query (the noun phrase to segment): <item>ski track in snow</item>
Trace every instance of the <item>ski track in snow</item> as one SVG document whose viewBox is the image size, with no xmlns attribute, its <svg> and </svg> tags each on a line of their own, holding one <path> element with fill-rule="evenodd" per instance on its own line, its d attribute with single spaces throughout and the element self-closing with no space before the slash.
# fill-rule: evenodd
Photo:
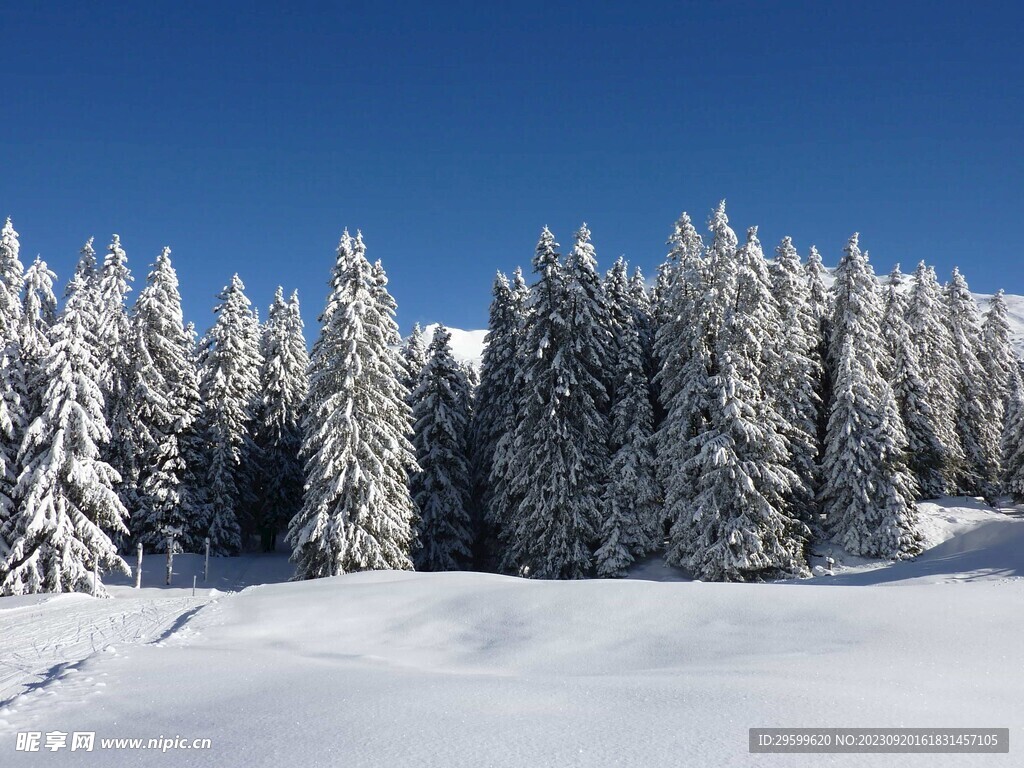
<svg viewBox="0 0 1024 768">
<path fill-rule="evenodd" d="M 54 694 L 52 688 L 64 685 L 86 660 L 98 654 L 117 654 L 120 647 L 151 643 L 162 643 L 186 628 L 188 619 L 210 602 L 206 599 L 192 597 L 100 599 L 74 594 L 47 597 L 38 602 L 6 608 L 0 601 L 0 729 L 9 724 L 10 717 L 28 699 Z M 101 683 L 90 677 L 87 686 L 95 690 L 103 687 Z"/>
</svg>

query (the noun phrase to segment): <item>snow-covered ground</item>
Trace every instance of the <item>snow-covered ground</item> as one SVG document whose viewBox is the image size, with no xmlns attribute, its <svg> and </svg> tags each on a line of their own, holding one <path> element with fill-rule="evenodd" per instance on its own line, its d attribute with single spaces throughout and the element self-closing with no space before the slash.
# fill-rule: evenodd
<svg viewBox="0 0 1024 768">
<path fill-rule="evenodd" d="M 364 573 L 310 582 L 245 585 L 286 579 L 290 568 L 282 555 L 213 560 L 211 584 L 191 597 L 191 575 L 202 567 L 199 557 L 177 557 L 176 588 L 159 588 L 160 559 L 148 559 L 143 591 L 113 585 L 111 601 L 78 596 L 0 599 L 0 764 L 271 766 L 288 765 L 584 766 L 653 765 L 710 766 L 964 766 L 1019 765 L 1024 726 L 1024 517 L 987 510 L 970 500 L 953 499 L 923 506 L 927 536 L 934 547 L 911 563 L 840 565 L 834 575 L 796 582 L 753 585 L 648 580 L 540 582 L 483 574 Z M 813 726 L 986 726 L 1011 728 L 1009 755 L 749 755 L 748 727 Z M 14 752 L 16 731 L 95 731 L 98 737 L 211 738 L 211 750 L 51 752 Z M 647 563 L 634 576 L 670 580 L 679 574 Z"/>
</svg>

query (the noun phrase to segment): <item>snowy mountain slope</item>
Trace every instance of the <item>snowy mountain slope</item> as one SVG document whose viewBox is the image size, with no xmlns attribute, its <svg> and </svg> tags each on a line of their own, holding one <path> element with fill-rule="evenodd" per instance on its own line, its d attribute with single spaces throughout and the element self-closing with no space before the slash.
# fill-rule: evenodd
<svg viewBox="0 0 1024 768">
<path fill-rule="evenodd" d="M 953 537 L 920 559 L 888 568 L 890 586 L 841 586 L 841 578 L 763 585 L 621 581 L 542 582 L 473 573 L 364 573 L 323 580 L 252 587 L 238 594 L 198 598 L 193 609 L 155 639 L 126 627 L 122 641 L 45 674 L 38 685 L 0 710 L 0 744 L 6 765 L 211 765 L 268 768 L 281 765 L 580 766 L 676 764 L 710 766 L 895 765 L 892 755 L 863 755 L 842 759 L 811 755 L 755 756 L 747 754 L 747 729 L 756 726 L 1011 726 L 1011 744 L 1024 737 L 1024 650 L 1019 641 L 1024 619 L 1008 607 L 1024 601 L 1024 520 L 1002 515 L 975 526 L 971 509 L 945 505 L 940 513 L 960 522 Z M 97 737 L 211 738 L 211 751 L 176 751 L 173 758 L 154 751 L 21 754 L 10 747 L 18 730 L 96 731 Z M 7 649 L 13 631 L 30 638 L 61 636 L 62 598 L 33 607 L 34 623 L 11 618 L 26 613 L 25 598 L 8 612 L 0 600 L 0 648 Z M 932 766 L 1016 765 L 1020 756 L 1011 755 L 939 755 L 899 761 Z M 243 581 L 276 564 L 272 557 L 238 568 Z M 960 567 L 988 572 L 987 580 L 951 579 Z M 72 600 L 99 606 L 131 602 L 117 586 L 114 601 Z M 151 592 L 150 602 L 181 601 Z"/>
<path fill-rule="evenodd" d="M 462 330 L 454 328 L 448 328 L 451 334 L 451 346 L 453 355 L 459 362 L 471 362 L 474 366 L 479 367 L 482 355 L 487 330 Z M 424 328 L 425 340 L 428 345 L 431 341 L 438 324 L 429 324 Z"/>
<path fill-rule="evenodd" d="M 471 362 L 475 365 L 479 366 L 483 351 L 487 329 L 466 331 L 449 327 L 452 334 L 453 353 L 458 360 Z M 1018 356 L 1024 358 L 1024 296 L 1006 294 L 1005 298 L 1013 343 Z M 991 294 L 976 294 L 975 297 L 982 312 L 987 312 Z M 432 338 L 436 323 L 426 326 L 427 339 Z"/>
</svg>

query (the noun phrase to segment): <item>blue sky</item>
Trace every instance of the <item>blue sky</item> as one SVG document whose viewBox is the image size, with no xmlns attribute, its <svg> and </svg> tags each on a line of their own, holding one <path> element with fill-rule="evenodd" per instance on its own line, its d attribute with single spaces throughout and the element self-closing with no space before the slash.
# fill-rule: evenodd
<svg viewBox="0 0 1024 768">
<path fill-rule="evenodd" d="M 343 227 L 362 228 L 370 255 L 386 264 L 404 331 L 415 321 L 483 328 L 494 271 L 528 264 L 540 227 L 548 224 L 566 249 L 581 221 L 590 223 L 602 268 L 622 253 L 649 273 L 662 258 L 671 223 L 685 209 L 701 223 L 723 196 L 737 231 L 757 223 L 766 249 L 790 233 L 803 254 L 813 241 L 832 265 L 851 231 L 859 230 L 879 272 L 927 258 L 945 276 L 959 264 L 975 290 L 1024 292 L 1018 229 L 1024 202 L 1024 58 L 1015 39 L 1024 23 L 1020 3 L 584 3 L 370 2 L 217 3 L 149 0 L 143 3 L 8 3 L 3 10 L 0 214 L 13 216 L 27 264 L 38 252 L 66 279 L 84 239 L 95 234 L 101 255 L 112 231 L 120 233 L 139 285 L 162 244 L 172 246 L 189 318 L 208 327 L 215 294 L 237 270 L 255 303 L 265 309 L 277 284 L 299 289 L 308 326 L 322 307 L 333 252 Z"/>
</svg>

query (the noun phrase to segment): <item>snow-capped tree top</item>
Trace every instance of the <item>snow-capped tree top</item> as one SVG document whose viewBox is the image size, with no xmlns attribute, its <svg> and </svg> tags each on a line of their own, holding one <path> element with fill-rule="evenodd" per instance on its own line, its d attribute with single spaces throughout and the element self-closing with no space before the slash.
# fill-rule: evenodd
<svg viewBox="0 0 1024 768">
<path fill-rule="evenodd" d="M 103 263 L 101 282 L 101 289 L 104 301 L 109 304 L 123 305 L 124 298 L 130 291 L 130 284 L 133 280 L 127 265 L 127 254 L 121 245 L 119 236 L 114 234 Z"/>
<path fill-rule="evenodd" d="M 80 249 L 80 254 L 75 271 L 74 276 L 81 278 L 79 281 L 69 280 L 65 290 L 65 298 L 70 297 L 72 291 L 94 281 L 98 274 L 96 254 L 93 246 L 94 238 L 90 237 Z"/>
<path fill-rule="evenodd" d="M 552 271 L 558 269 L 560 256 L 557 250 L 559 246 L 549 228 L 545 226 L 542 230 L 540 238 L 537 244 L 532 262 L 535 272 L 539 273 L 544 279 L 552 276 Z"/>
<path fill-rule="evenodd" d="M 574 246 L 567 260 L 567 265 L 577 269 L 596 273 L 597 261 L 594 247 L 591 242 L 591 233 L 585 221 L 574 235 Z"/>
<path fill-rule="evenodd" d="M 47 339 L 48 331 L 56 321 L 56 311 L 57 301 L 53 291 L 53 285 L 56 279 L 56 274 L 48 268 L 47 263 L 37 256 L 35 260 L 25 273 L 23 308 L 20 336 L 23 348 L 29 356 L 38 357 L 46 353 L 49 345 Z"/>
<path fill-rule="evenodd" d="M 0 282 L 15 296 L 21 294 L 24 268 L 19 259 L 20 248 L 19 235 L 14 229 L 10 218 L 8 217 L 4 226 L 0 233 Z"/>
<path fill-rule="evenodd" d="M 703 239 L 694 226 L 687 212 L 683 212 L 674 225 L 673 232 L 666 243 L 671 247 L 666 259 L 672 264 L 681 263 L 693 259 L 701 258 L 704 250 Z"/>
</svg>

